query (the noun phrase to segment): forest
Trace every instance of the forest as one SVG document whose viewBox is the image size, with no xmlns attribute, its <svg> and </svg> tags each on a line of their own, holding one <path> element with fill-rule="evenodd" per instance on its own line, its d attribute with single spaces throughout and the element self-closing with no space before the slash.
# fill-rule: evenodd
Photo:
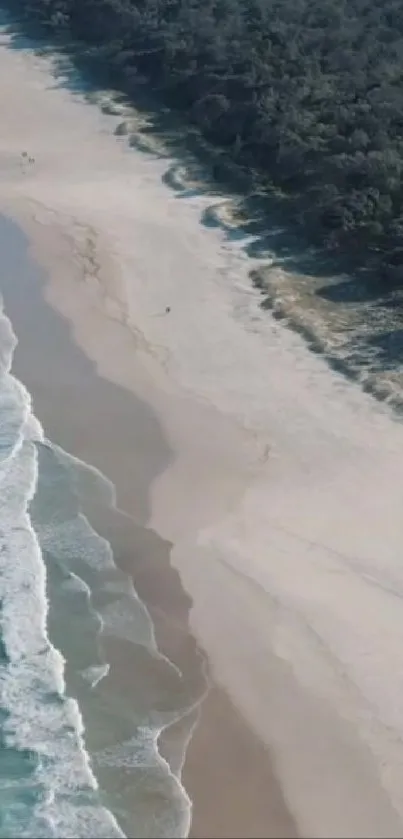
<svg viewBox="0 0 403 839">
<path fill-rule="evenodd" d="M 378 277 L 385 288 L 403 284 L 403 2 L 397 0 L 195 0 L 18 0 L 19 11 L 27 21 L 34 22 L 60 36 L 81 42 L 96 60 L 102 63 L 114 84 L 133 96 L 140 80 L 146 79 L 164 102 L 182 112 L 185 119 L 197 126 L 204 137 L 224 150 L 238 166 L 255 173 L 265 188 L 285 197 L 291 220 L 308 240 L 334 252 L 354 255 L 365 269 Z"/>
</svg>

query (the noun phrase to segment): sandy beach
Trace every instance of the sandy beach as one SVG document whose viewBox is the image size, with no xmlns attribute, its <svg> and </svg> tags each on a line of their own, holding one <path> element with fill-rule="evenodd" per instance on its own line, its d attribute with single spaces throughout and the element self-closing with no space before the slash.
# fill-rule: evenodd
<svg viewBox="0 0 403 839">
<path fill-rule="evenodd" d="M 183 589 L 178 573 L 169 563 L 172 544 L 141 524 L 147 519 L 148 491 L 153 479 L 170 459 L 169 447 L 152 412 L 130 392 L 98 376 L 94 365 L 71 339 L 69 324 L 55 313 L 43 300 L 44 278 L 25 256 L 20 246 L 10 249 L 15 230 L 4 220 L 0 227 L 0 248 L 5 257 L 2 291 L 7 309 L 17 333 L 23 336 L 16 350 L 13 369 L 33 395 L 37 415 L 53 440 L 113 479 L 118 490 L 121 508 L 136 513 L 137 522 L 119 517 L 104 509 L 91 511 L 97 530 L 110 541 L 119 569 L 133 576 L 137 592 L 150 611 L 155 627 L 159 649 L 181 668 L 185 682 L 183 696 L 197 699 L 206 693 L 206 658 L 189 629 L 190 598 Z M 252 829 L 255 836 L 296 836 L 295 825 L 285 805 L 279 783 L 273 771 L 269 753 L 239 715 L 224 692 L 212 684 L 199 712 L 199 721 L 188 749 L 183 775 L 185 784 L 193 802 L 192 836 L 245 837 Z M 164 734 L 161 746 L 167 756 L 176 742 L 176 727 Z M 137 675 L 135 669 L 127 684 L 125 673 L 118 675 L 118 689 L 124 689 L 130 699 L 131 681 Z M 128 655 L 121 662 L 127 672 Z M 127 451 L 133 452 L 133 459 L 128 461 Z"/>
<path fill-rule="evenodd" d="M 212 684 L 189 748 L 182 779 L 194 803 L 193 836 L 402 836 L 403 824 L 403 715 L 401 710 L 403 625 L 400 606 L 403 589 L 401 520 L 403 429 L 384 408 L 333 371 L 296 336 L 262 310 L 248 275 L 251 266 L 241 244 L 201 225 L 202 212 L 215 201 L 206 192 L 179 198 L 164 181 L 172 161 L 136 150 L 113 134 L 123 115 L 110 116 L 55 74 L 51 57 L 39 57 L 4 30 L 0 44 L 2 128 L 0 134 L 0 211 L 26 231 L 32 257 L 44 271 L 43 302 L 40 287 L 22 289 L 7 275 L 5 300 L 20 343 L 16 356 L 16 373 L 30 389 L 38 416 L 52 440 L 101 469 L 117 486 L 119 508 L 131 515 L 132 531 L 104 522 L 121 566 L 130 573 L 155 622 L 160 645 L 200 690 L 202 656 L 206 655 Z M 21 157 L 24 151 L 36 161 L 30 165 Z M 132 567 L 134 552 L 143 559 Z"/>
</svg>

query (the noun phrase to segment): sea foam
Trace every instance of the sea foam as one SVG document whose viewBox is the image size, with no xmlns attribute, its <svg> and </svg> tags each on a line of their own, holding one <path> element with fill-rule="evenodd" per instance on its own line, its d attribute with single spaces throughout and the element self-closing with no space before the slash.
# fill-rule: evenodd
<svg viewBox="0 0 403 839">
<path fill-rule="evenodd" d="M 124 836 L 112 814 L 101 803 L 96 782 L 83 742 L 83 724 L 77 702 L 65 693 L 64 658 L 50 643 L 47 632 L 46 571 L 37 537 L 31 525 L 29 507 L 37 487 L 38 471 L 37 444 L 44 440 L 41 426 L 32 413 L 30 396 L 25 388 L 10 373 L 13 352 L 16 342 L 9 319 L 1 311 L 0 318 L 0 620 L 1 642 L 0 695 L 1 722 L 0 815 L 0 836 L 81 837 L 87 836 L 116 837 Z"/>
<path fill-rule="evenodd" d="M 13 355 L 17 342 L 10 322 L 0 307 L 0 769 L 0 837 L 119 837 L 130 836 L 167 837 L 187 836 L 190 825 L 191 803 L 180 781 L 184 753 L 172 768 L 159 752 L 158 740 L 163 728 L 186 716 L 200 700 L 175 666 L 158 650 L 151 618 L 130 578 L 117 568 L 110 543 L 96 532 L 84 512 L 86 501 L 111 510 L 116 509 L 116 488 L 102 473 L 48 441 L 32 410 L 30 393 L 11 373 Z M 134 670 L 139 669 L 129 696 L 115 680 L 104 650 L 106 640 L 129 646 L 126 653 Z"/>
</svg>

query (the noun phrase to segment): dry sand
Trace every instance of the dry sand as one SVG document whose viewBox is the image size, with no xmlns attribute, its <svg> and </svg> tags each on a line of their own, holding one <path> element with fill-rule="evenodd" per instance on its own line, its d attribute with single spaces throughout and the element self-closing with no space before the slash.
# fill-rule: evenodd
<svg viewBox="0 0 403 839">
<path fill-rule="evenodd" d="M 202 228 L 200 213 L 214 201 L 208 194 L 179 199 L 161 180 L 170 163 L 134 150 L 112 134 L 120 118 L 108 116 L 52 77 L 52 61 L 9 46 L 9 35 L 3 35 L 0 56 L 2 125 L 0 135 L 1 209 L 19 221 L 30 237 L 35 255 L 49 271 L 48 301 L 69 319 L 76 343 L 95 361 L 100 375 L 130 390 L 154 410 L 173 454 L 162 475 L 154 477 L 148 523 L 164 538 L 174 542 L 171 557 L 192 600 L 191 624 L 210 660 L 213 673 L 262 744 L 270 748 L 288 805 L 303 836 L 401 836 L 403 831 L 403 668 L 402 567 L 403 429 L 383 409 L 307 351 L 301 339 L 261 312 L 247 275 L 249 265 L 240 245 L 230 244 L 221 232 Z M 225 716 L 217 710 L 208 717 L 219 735 Z M 20 163 L 23 149 L 36 159 L 32 166 Z M 242 751 L 227 765 L 242 764 Z"/>
</svg>

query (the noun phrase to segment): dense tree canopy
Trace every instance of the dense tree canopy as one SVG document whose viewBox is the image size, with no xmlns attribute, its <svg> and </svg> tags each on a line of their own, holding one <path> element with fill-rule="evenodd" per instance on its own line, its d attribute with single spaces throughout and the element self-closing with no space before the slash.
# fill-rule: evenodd
<svg viewBox="0 0 403 839">
<path fill-rule="evenodd" d="M 376 266 L 387 282 L 403 282 L 403 2 L 397 0 L 180 0 L 18 0 L 28 17 L 82 40 L 109 67 L 115 81 L 122 83 L 129 92 L 139 74 L 151 81 L 168 101 L 183 110 L 209 140 L 224 148 L 238 162 L 259 172 L 262 179 L 288 196 L 293 215 L 309 236 L 332 248 L 359 251 L 363 262 Z"/>
</svg>

